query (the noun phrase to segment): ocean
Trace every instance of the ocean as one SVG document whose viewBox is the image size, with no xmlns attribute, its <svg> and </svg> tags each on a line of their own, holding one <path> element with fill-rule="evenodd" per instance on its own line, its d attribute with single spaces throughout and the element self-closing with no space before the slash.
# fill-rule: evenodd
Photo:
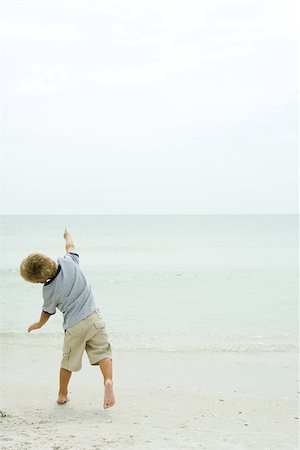
<svg viewBox="0 0 300 450">
<path fill-rule="evenodd" d="M 34 345 L 43 344 L 60 346 L 63 338 L 62 315 L 58 310 L 42 329 L 27 334 L 27 327 L 39 319 L 42 305 L 42 285 L 25 282 L 19 275 L 19 266 L 22 259 L 32 252 L 42 252 L 55 259 L 65 253 L 63 234 L 65 227 L 71 230 L 82 269 L 89 281 L 107 327 L 112 349 L 121 350 L 207 352 L 296 352 L 298 348 L 298 215 L 206 215 L 82 216 L 38 216 L 1 216 L 1 314 L 0 329 L 2 341 Z"/>
</svg>

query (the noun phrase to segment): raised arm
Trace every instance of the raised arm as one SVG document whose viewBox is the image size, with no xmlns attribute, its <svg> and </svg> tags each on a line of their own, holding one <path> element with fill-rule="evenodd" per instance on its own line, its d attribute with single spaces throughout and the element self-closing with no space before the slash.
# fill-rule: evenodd
<svg viewBox="0 0 300 450">
<path fill-rule="evenodd" d="M 75 251 L 75 247 L 70 233 L 67 229 L 65 229 L 64 236 L 64 238 L 66 242 L 66 252 L 73 252 Z"/>
</svg>

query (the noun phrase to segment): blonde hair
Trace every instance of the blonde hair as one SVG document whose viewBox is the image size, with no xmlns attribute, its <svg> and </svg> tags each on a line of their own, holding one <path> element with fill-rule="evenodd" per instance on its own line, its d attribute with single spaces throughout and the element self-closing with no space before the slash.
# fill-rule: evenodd
<svg viewBox="0 0 300 450">
<path fill-rule="evenodd" d="M 20 266 L 20 274 L 25 280 L 30 282 L 37 283 L 46 282 L 46 280 L 54 277 L 57 271 L 57 263 L 47 256 L 43 254 L 37 253 L 32 253 L 25 258 L 22 262 Z"/>
</svg>

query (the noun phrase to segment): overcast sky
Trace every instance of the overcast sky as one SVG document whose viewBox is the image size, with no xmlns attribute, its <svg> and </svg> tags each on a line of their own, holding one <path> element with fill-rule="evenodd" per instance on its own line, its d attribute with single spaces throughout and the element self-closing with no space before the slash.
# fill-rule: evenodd
<svg viewBox="0 0 300 450">
<path fill-rule="evenodd" d="M 297 0 L 184 0 L 150 0 L 104 1 L 100 0 L 30 1 L 2 0 L 0 29 L 1 43 L 1 69 L 2 189 L 1 212 L 5 214 L 193 214 L 297 213 L 297 117 L 298 103 L 297 32 Z"/>
</svg>

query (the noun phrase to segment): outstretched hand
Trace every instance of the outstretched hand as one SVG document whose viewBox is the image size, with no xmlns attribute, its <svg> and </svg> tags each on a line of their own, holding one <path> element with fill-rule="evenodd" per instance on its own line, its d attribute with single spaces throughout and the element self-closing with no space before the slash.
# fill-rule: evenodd
<svg viewBox="0 0 300 450">
<path fill-rule="evenodd" d="M 33 330 L 41 328 L 41 326 L 39 322 L 37 322 L 33 323 L 30 327 L 29 325 L 28 332 L 29 333 Z"/>
<path fill-rule="evenodd" d="M 74 243 L 70 232 L 68 231 L 70 230 L 65 229 L 64 236 L 64 238 L 66 242 L 66 252 L 74 252 L 75 250 Z"/>
<path fill-rule="evenodd" d="M 64 239 L 67 239 L 70 235 L 70 233 L 66 228 L 64 234 Z"/>
</svg>

